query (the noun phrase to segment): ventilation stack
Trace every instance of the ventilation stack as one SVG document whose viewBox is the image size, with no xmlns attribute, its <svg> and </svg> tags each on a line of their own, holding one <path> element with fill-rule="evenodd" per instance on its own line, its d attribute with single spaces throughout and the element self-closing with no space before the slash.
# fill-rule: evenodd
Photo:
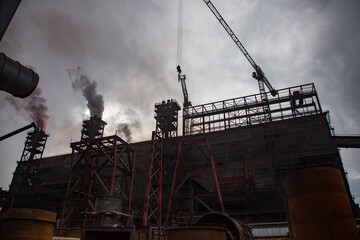
<svg viewBox="0 0 360 240">
<path fill-rule="evenodd" d="M 106 122 L 103 121 L 100 117 L 96 116 L 92 116 L 89 120 L 84 120 L 82 126 L 81 137 L 81 141 L 92 139 L 102 138 L 103 137 L 104 129 Z"/>
<path fill-rule="evenodd" d="M 163 101 L 160 103 L 155 104 L 155 114 L 154 118 L 156 119 L 156 133 L 161 133 L 162 137 L 162 138 L 166 138 L 177 137 L 178 135 L 178 112 L 181 108 L 177 101 L 173 99 L 165 101 Z"/>
</svg>

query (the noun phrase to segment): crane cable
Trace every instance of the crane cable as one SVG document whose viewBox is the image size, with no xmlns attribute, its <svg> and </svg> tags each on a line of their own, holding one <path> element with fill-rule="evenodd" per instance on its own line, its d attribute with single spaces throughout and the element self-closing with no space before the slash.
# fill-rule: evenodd
<svg viewBox="0 0 360 240">
<path fill-rule="evenodd" d="M 182 65 L 182 28 L 183 10 L 183 0 L 178 0 L 178 24 L 177 41 L 177 65 L 180 66 Z"/>
</svg>

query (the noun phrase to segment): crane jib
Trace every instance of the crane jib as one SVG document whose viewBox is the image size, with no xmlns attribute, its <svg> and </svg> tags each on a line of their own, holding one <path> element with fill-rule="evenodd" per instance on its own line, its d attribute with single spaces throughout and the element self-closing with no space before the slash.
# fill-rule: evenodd
<svg viewBox="0 0 360 240">
<path fill-rule="evenodd" d="M 253 73 L 253 77 L 259 81 L 260 81 L 266 85 L 270 91 L 273 96 L 277 95 L 276 90 L 274 90 L 270 83 L 265 76 L 265 75 L 261 69 L 255 62 L 245 48 L 241 43 L 229 26 L 218 11 L 217 10 L 210 0 L 203 0 L 211 11 L 221 24 L 241 51 L 252 66 L 255 70 L 256 72 L 255 76 Z M 260 93 L 265 94 L 264 90 L 263 87 L 260 87 Z"/>
</svg>

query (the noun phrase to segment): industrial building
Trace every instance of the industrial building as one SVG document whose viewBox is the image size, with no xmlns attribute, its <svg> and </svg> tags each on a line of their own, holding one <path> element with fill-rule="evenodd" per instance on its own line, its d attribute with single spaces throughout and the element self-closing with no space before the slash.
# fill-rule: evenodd
<svg viewBox="0 0 360 240">
<path fill-rule="evenodd" d="M 162 140 L 162 146 L 158 150 L 162 156 L 162 221 L 167 224 L 177 226 L 193 222 L 203 214 L 210 211 L 223 212 L 236 219 L 258 226 L 265 224 L 286 226 L 286 216 L 284 179 L 286 175 L 300 169 L 325 166 L 339 169 L 346 187 L 347 197 L 351 204 L 352 212 L 355 217 L 359 217 L 359 209 L 352 197 L 338 150 L 338 142 L 332 131 L 327 112 L 323 112 L 314 85 L 309 84 L 278 90 L 278 95 L 274 97 L 268 92 L 268 104 L 270 111 L 264 112 L 260 94 L 248 96 L 195 106 L 184 107 L 184 121 L 189 127 L 183 136 L 178 136 L 178 112 L 181 106 L 173 99 L 155 105 L 156 132 Z M 123 155 L 130 163 L 134 160 L 131 204 L 131 209 L 123 201 L 124 212 L 132 214 L 134 223 L 141 225 L 143 220 L 144 204 L 150 206 L 156 202 L 146 201 L 147 185 L 149 174 L 149 159 L 154 149 L 152 145 L 155 140 L 128 144 L 117 136 L 102 136 L 106 123 L 96 116 L 83 122 L 80 142 L 71 143 L 72 154 L 44 158 L 20 159 L 9 191 L 13 194 L 13 206 L 40 208 L 57 212 L 59 218 L 66 219 L 65 227 L 79 226 L 81 212 L 88 210 L 89 206 L 76 207 L 75 213 L 69 210 L 73 201 L 93 201 L 96 195 L 100 196 L 110 194 L 104 190 L 110 182 L 106 176 L 109 172 L 104 159 L 115 157 L 110 154 L 116 145 L 118 156 Z M 96 176 L 87 171 L 83 163 L 77 169 L 71 159 L 81 160 L 86 154 L 89 161 L 105 169 Z M 30 156 L 29 152 L 43 153 L 36 143 L 40 139 L 28 137 L 23 156 Z M 213 160 L 222 203 L 218 201 L 218 195 L 212 168 L 209 160 Z M 124 185 L 118 189 L 114 188 L 112 195 L 120 196 Z M 179 190 L 175 195 L 172 187 L 172 182 Z M 74 188 L 71 193 L 76 196 L 71 199 L 68 188 Z M 174 169 L 178 169 L 176 179 L 174 181 Z M 84 196 L 87 191 L 92 191 L 88 198 Z M 181 165 L 175 164 L 178 159 L 182 159 Z M 136 157 L 131 157 L 127 157 L 136 152 Z M 30 132 L 28 136 L 32 136 L 37 132 Z M 96 182 L 101 178 L 103 183 Z M 99 172 L 99 168 L 93 168 Z"/>
<path fill-rule="evenodd" d="M 359 237 L 355 219 L 360 217 L 360 211 L 352 196 L 339 152 L 340 147 L 360 147 L 360 137 L 335 137 L 328 112 L 323 112 L 314 83 L 312 83 L 275 90 L 220 14 L 209 0 L 203 0 L 255 70 L 253 76 L 258 82 L 260 93 L 252 95 L 195 105 L 190 102 L 185 82 L 186 78 L 179 65 L 177 69 L 184 97 L 182 106 L 173 98 L 154 104 L 155 128 L 149 141 L 129 143 L 117 135 L 104 136 L 105 121 L 92 110 L 90 119 L 85 119 L 79 132 L 80 140 L 70 143 L 71 152 L 61 156 L 43 157 L 48 136 L 43 127 L 38 128 L 33 124 L 11 133 L 7 137 L 32 127 L 33 131 L 28 132 L 23 152 L 13 176 L 9 192 L 1 191 L 1 206 L 5 213 L 1 218 L 0 237 L 18 236 L 17 220 L 37 220 L 57 226 L 54 232 L 47 227 L 47 234 L 56 237 L 79 237 L 83 240 L 104 238 L 113 239 L 183 239 L 186 235 L 191 240 L 207 234 L 216 239 L 306 239 L 310 236 L 338 236 L 354 239 Z M 45 227 L 39 227 L 39 234 L 45 231 Z M 55 213 L 41 211 L 48 210 Z"/>
</svg>

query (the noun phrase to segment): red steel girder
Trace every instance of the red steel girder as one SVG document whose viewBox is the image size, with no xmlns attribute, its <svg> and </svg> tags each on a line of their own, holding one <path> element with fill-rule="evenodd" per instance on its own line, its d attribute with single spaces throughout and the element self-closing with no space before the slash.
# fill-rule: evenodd
<svg viewBox="0 0 360 240">
<path fill-rule="evenodd" d="M 219 183 L 211 150 L 210 144 L 208 139 L 199 139 L 196 140 L 181 142 L 178 149 L 178 153 L 175 166 L 167 211 L 164 225 L 166 228 L 169 224 L 170 218 L 170 213 L 172 209 L 172 205 L 175 199 L 184 199 L 183 202 L 187 198 L 188 200 L 195 199 L 199 201 L 205 208 L 209 208 L 206 204 L 199 199 L 200 196 L 212 196 L 216 195 L 218 199 L 222 214 L 226 213 L 225 212 L 223 202 L 220 190 Z M 211 177 L 213 178 L 213 182 L 215 186 L 215 193 L 202 193 L 184 194 L 180 193 L 180 189 L 184 187 L 184 185 L 195 173 L 204 172 L 208 169 L 211 169 Z M 194 151 L 198 150 L 198 154 L 209 164 L 200 163 L 196 164 L 191 157 L 191 153 L 196 152 Z M 205 178 L 210 177 L 204 174 L 200 177 Z M 181 206 L 180 211 L 183 212 Z"/>
<path fill-rule="evenodd" d="M 146 189 L 145 198 L 144 210 L 143 215 L 143 226 L 150 226 L 150 225 L 158 227 L 160 233 L 162 227 L 162 172 L 162 146 L 163 140 L 154 130 L 152 133 L 151 147 L 151 151 L 149 159 L 148 174 Z"/>
<path fill-rule="evenodd" d="M 71 143 L 72 152 L 70 172 L 67 189 L 65 197 L 60 222 L 61 228 L 74 223 L 69 222 L 72 218 L 76 218 L 82 212 L 95 210 L 95 198 L 98 196 L 113 196 L 120 197 L 124 202 L 122 211 L 131 214 L 131 209 L 132 193 L 135 162 L 135 148 L 119 137 L 115 135 L 101 138 L 85 140 L 79 142 Z M 79 219 L 77 219 L 75 224 L 79 224 Z"/>
</svg>

